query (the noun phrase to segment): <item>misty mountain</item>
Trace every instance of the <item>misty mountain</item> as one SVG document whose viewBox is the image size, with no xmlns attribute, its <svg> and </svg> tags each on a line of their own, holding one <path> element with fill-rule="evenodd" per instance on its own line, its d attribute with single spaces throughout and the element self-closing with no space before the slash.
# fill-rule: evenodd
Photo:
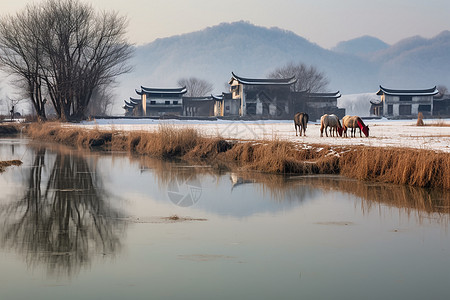
<svg viewBox="0 0 450 300">
<path fill-rule="evenodd" d="M 257 26 L 242 21 L 233 23 L 225 23 L 195 32 L 166 38 L 158 39 L 151 43 L 136 47 L 136 52 L 132 62 L 135 67 L 133 73 L 122 77 L 119 92 L 123 99 L 136 96 L 134 89 L 139 89 L 141 85 L 146 86 L 158 86 L 169 87 L 176 86 L 179 78 L 193 76 L 207 80 L 214 84 L 214 93 L 220 93 L 227 90 L 227 83 L 231 77 L 232 71 L 241 76 L 248 77 L 264 78 L 273 70 L 290 62 L 302 62 L 309 65 L 315 65 L 330 78 L 330 90 L 345 92 L 362 92 L 376 89 L 377 83 L 374 77 L 375 68 L 372 62 L 351 55 L 334 52 L 323 48 L 289 31 L 276 28 L 268 28 Z"/>
<path fill-rule="evenodd" d="M 379 66 L 379 73 L 380 83 L 391 86 L 409 87 L 414 86 L 420 88 L 430 87 L 442 84 L 448 86 L 450 85 L 450 31 L 444 31 L 431 39 L 427 39 L 417 36 L 405 39 L 384 50 L 378 52 L 373 55 L 371 61 Z"/>
<path fill-rule="evenodd" d="M 345 41 L 339 43 L 333 48 L 330 50 L 336 51 L 334 52 L 349 54 L 358 56 L 367 57 L 372 54 L 380 51 L 389 48 L 389 45 L 383 41 L 377 38 L 369 36 L 365 36 L 357 38 L 351 40 Z"/>
<path fill-rule="evenodd" d="M 224 23 L 191 33 L 158 39 L 148 44 L 136 46 L 134 56 L 129 63 L 135 67 L 131 73 L 119 77 L 117 81 L 114 114 L 123 114 L 122 103 L 130 97 L 137 97 L 135 90 L 141 86 L 154 87 L 175 87 L 179 79 L 185 77 L 197 77 L 211 82 L 214 86 L 214 94 L 228 91 L 227 84 L 233 70 L 238 76 L 263 78 L 276 68 L 291 62 L 313 65 L 326 74 L 330 81 L 329 90 L 334 92 L 338 90 L 344 95 L 363 93 L 376 93 L 380 84 L 389 88 L 414 89 L 428 88 L 440 84 L 450 87 L 450 31 L 444 31 L 435 37 L 428 39 L 418 36 L 407 38 L 391 46 L 378 39 L 367 36 L 340 43 L 332 50 L 325 49 L 292 32 L 278 28 L 266 28 L 242 21 L 231 23 Z M 0 94 L 8 95 L 12 93 L 0 79 Z"/>
<path fill-rule="evenodd" d="M 392 88 L 426 88 L 441 84 L 450 86 L 450 31 L 445 31 L 430 39 L 423 38 L 418 36 L 407 38 L 391 46 L 376 38 L 367 36 L 340 43 L 332 50 L 325 49 L 289 31 L 278 28 L 266 28 L 242 21 L 231 23 L 224 23 L 191 33 L 158 39 L 146 45 L 137 46 L 132 63 L 135 67 L 133 72 L 121 78 L 117 94 L 121 99 L 118 107 L 129 97 L 136 97 L 134 90 L 141 86 L 166 87 L 177 86 L 177 82 L 180 78 L 193 76 L 210 81 L 214 86 L 214 93 L 220 93 L 227 90 L 227 83 L 231 76 L 232 71 L 241 76 L 263 78 L 274 69 L 290 62 L 302 62 L 308 65 L 313 65 L 326 74 L 330 81 L 329 91 L 339 91 L 343 94 L 350 94 L 376 92 L 380 84 Z"/>
</svg>

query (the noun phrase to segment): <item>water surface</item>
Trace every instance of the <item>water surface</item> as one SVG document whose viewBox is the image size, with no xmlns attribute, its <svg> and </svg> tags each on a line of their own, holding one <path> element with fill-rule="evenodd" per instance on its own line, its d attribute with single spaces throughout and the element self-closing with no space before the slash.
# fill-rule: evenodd
<svg viewBox="0 0 450 300">
<path fill-rule="evenodd" d="M 449 227 L 450 195 L 441 191 L 361 182 L 334 176 L 280 176 L 222 170 L 131 156 L 124 153 L 105 154 L 84 152 L 53 145 L 32 143 L 24 139 L 1 139 L 0 144 L 0 160 L 20 159 L 25 163 L 19 167 L 10 167 L 0 177 L 0 299 L 383 299 L 447 299 L 450 295 L 450 249 Z"/>
</svg>

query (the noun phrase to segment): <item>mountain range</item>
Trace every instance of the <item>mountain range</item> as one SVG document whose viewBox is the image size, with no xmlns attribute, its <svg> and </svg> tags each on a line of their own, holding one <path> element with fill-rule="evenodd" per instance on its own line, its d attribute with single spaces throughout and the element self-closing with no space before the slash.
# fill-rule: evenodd
<svg viewBox="0 0 450 300">
<path fill-rule="evenodd" d="M 343 95 L 362 93 L 375 93 L 381 85 L 391 88 L 418 89 L 442 85 L 450 86 L 450 31 L 444 31 L 434 37 L 429 39 L 418 36 L 410 37 L 390 45 L 377 38 L 366 36 L 339 43 L 333 49 L 325 49 L 290 31 L 281 29 L 257 26 L 245 21 L 230 23 L 223 23 L 195 32 L 158 39 L 148 44 L 135 46 L 135 54 L 129 63 L 134 67 L 132 72 L 118 78 L 113 114 L 123 114 L 122 105 L 130 97 L 137 97 L 135 90 L 141 86 L 152 87 L 175 87 L 180 78 L 195 77 L 209 81 L 214 85 L 214 93 L 221 93 L 228 90 L 228 82 L 233 72 L 242 77 L 266 78 L 270 72 L 291 62 L 312 65 L 327 76 L 330 82 L 329 91 L 340 91 Z"/>
<path fill-rule="evenodd" d="M 227 90 L 227 83 L 231 76 L 232 71 L 243 77 L 265 78 L 269 72 L 290 62 L 302 62 L 308 65 L 313 65 L 326 74 L 330 82 L 329 87 L 330 91 L 339 91 L 343 94 L 351 94 L 377 91 L 380 85 L 393 88 L 425 88 L 443 84 L 450 85 L 450 31 L 445 31 L 430 39 L 417 36 L 404 39 L 393 45 L 389 45 L 378 38 L 367 36 L 340 43 L 332 49 L 325 49 L 292 32 L 278 28 L 268 28 L 254 25 L 244 21 L 230 23 L 224 23 L 191 33 L 158 39 L 148 44 L 136 46 L 135 55 L 131 62 L 134 67 L 133 72 L 121 78 L 118 93 L 122 100 L 137 96 L 134 91 L 142 86 L 161 87 L 175 87 L 179 79 L 185 77 L 195 77 L 209 81 L 214 85 L 214 93 L 220 93 Z"/>
</svg>

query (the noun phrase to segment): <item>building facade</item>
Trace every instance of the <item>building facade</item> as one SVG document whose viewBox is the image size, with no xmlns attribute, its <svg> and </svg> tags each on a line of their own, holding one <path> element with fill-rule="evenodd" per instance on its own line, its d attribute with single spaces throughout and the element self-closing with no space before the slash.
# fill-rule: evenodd
<svg viewBox="0 0 450 300">
<path fill-rule="evenodd" d="M 238 76 L 232 71 L 232 76 L 229 82 L 230 86 L 231 98 L 235 101 L 232 113 L 238 113 L 239 116 L 252 116 L 274 118 L 284 118 L 290 116 L 291 91 L 291 87 L 296 81 L 295 77 L 283 79 L 266 79 L 246 78 Z M 230 106 L 230 111 L 231 113 L 232 106 Z"/>
<path fill-rule="evenodd" d="M 425 116 L 433 116 L 433 97 L 439 93 L 436 87 L 419 90 L 411 90 L 389 89 L 385 88 L 380 85 L 380 89 L 376 94 L 380 96 L 380 102 L 372 102 L 371 113 L 378 116 L 389 117 L 393 118 L 400 117 L 416 117 L 420 111 Z"/>
<path fill-rule="evenodd" d="M 302 92 L 294 92 L 292 98 L 293 101 L 292 106 L 292 113 L 301 112 L 307 112 L 309 116 L 310 120 L 319 120 L 322 115 L 327 114 L 334 114 L 341 118 L 345 115 L 345 108 L 337 108 L 337 99 L 341 97 L 340 91 L 328 93 L 311 93 L 304 91 Z"/>
<path fill-rule="evenodd" d="M 244 78 L 233 73 L 229 83 L 230 92 L 203 97 L 188 97 L 182 96 L 187 92 L 186 87 L 174 88 L 149 88 L 141 86 L 141 90 L 135 90 L 140 97 L 139 99 L 130 98 L 130 101 L 125 101 L 124 107 L 127 116 L 168 116 L 207 117 L 211 116 L 235 118 L 276 119 L 292 119 L 295 112 L 307 112 L 312 120 L 320 119 L 323 114 L 335 114 L 341 118 L 345 115 L 345 109 L 337 108 L 337 99 L 342 96 L 339 92 L 325 93 L 293 92 L 293 86 L 296 81 L 295 77 L 280 79 Z"/>
<path fill-rule="evenodd" d="M 136 90 L 136 92 L 140 97 L 140 103 L 141 107 L 138 111 L 139 116 L 157 116 L 176 115 L 178 116 L 183 114 L 183 95 L 187 92 L 186 87 L 168 88 L 149 88 L 141 86 L 141 90 Z"/>
</svg>

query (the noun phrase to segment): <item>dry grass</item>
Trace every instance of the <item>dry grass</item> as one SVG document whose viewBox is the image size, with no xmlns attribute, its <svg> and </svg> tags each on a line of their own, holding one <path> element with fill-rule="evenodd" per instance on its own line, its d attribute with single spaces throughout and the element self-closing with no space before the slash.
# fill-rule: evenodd
<svg viewBox="0 0 450 300">
<path fill-rule="evenodd" d="M 231 142 L 218 137 L 214 138 L 202 137 L 198 131 L 192 128 L 178 129 L 169 125 L 161 126 L 154 132 L 131 132 L 90 130 L 67 128 L 54 124 L 34 124 L 28 127 L 27 132 L 32 138 L 41 140 L 54 141 L 72 146 L 95 149 L 122 151 L 128 151 L 160 158 L 177 158 L 211 164 L 215 166 L 226 166 L 230 169 L 237 169 L 282 174 L 340 174 L 357 179 L 401 184 L 426 187 L 450 189 L 450 154 L 425 150 L 369 147 L 356 146 L 349 148 L 322 146 L 317 145 L 300 150 L 298 144 L 290 142 L 277 140 L 255 142 Z"/>
<path fill-rule="evenodd" d="M 424 187 L 434 187 L 450 189 L 450 154 L 425 150 L 397 148 L 391 148 L 387 149 L 372 147 L 358 147 L 352 151 L 345 153 L 340 160 L 340 166 L 341 174 L 351 177 L 363 180 L 370 180 Z"/>
<path fill-rule="evenodd" d="M 450 127 L 450 124 L 445 122 L 444 120 L 440 119 L 434 121 L 433 122 L 424 124 L 424 126 L 439 127 Z"/>
</svg>

